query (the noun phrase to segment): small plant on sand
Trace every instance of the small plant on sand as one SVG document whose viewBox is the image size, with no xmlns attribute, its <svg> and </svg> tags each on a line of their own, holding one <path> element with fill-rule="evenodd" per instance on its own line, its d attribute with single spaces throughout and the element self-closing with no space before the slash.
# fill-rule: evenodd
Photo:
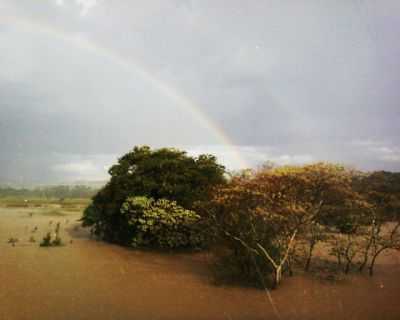
<svg viewBox="0 0 400 320">
<path fill-rule="evenodd" d="M 56 225 L 55 232 L 55 236 L 53 242 L 52 240 L 52 245 L 54 246 L 58 246 L 62 245 L 61 237 L 59 236 L 60 230 L 60 223 L 59 221 Z"/>
<path fill-rule="evenodd" d="M 40 244 L 41 247 L 59 246 L 63 245 L 62 240 L 59 234 L 60 228 L 60 223 L 57 223 L 54 235 L 50 232 L 47 233 Z"/>
<path fill-rule="evenodd" d="M 41 247 L 47 247 L 51 246 L 51 234 L 52 233 L 48 232 L 40 244 Z"/>
<path fill-rule="evenodd" d="M 51 245 L 54 246 L 60 246 L 62 245 L 62 241 L 60 237 L 59 238 L 58 234 L 52 242 Z"/>
<path fill-rule="evenodd" d="M 58 235 L 55 236 L 53 240 L 50 232 L 48 232 L 41 242 L 40 245 L 42 247 L 60 246 L 63 244 L 62 241 L 61 237 Z"/>
<path fill-rule="evenodd" d="M 12 246 L 16 246 L 14 245 L 20 240 L 17 238 L 12 237 L 8 239 L 8 244 L 9 242 Z"/>
</svg>

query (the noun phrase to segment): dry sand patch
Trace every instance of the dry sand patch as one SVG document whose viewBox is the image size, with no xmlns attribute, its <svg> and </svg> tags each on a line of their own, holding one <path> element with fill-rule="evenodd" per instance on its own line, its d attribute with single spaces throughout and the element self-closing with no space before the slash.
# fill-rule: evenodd
<svg viewBox="0 0 400 320">
<path fill-rule="evenodd" d="M 115 319 L 186 319 L 247 319 L 277 319 L 264 292 L 256 289 L 232 287 L 217 287 L 210 282 L 207 254 L 168 254 L 130 250 L 89 239 L 87 231 L 74 228 L 80 213 L 67 212 L 65 216 L 50 216 L 40 214 L 41 208 L 0 208 L 0 319 L 11 320 L 49 320 L 94 319 L 98 320 Z M 366 276 L 352 276 L 339 283 L 321 282 L 312 278 L 297 276 L 285 279 L 281 287 L 270 293 L 281 319 L 363 319 L 400 319 L 400 255 L 392 252 L 382 256 L 377 266 L 376 275 L 372 280 Z M 33 226 L 39 227 L 35 235 L 38 241 L 50 227 L 49 220 L 62 223 L 61 236 L 66 243 L 65 247 L 49 248 L 40 248 L 38 244 L 28 242 Z M 6 240 L 12 235 L 21 240 L 13 248 Z M 27 214 L 35 209 L 32 218 Z"/>
</svg>

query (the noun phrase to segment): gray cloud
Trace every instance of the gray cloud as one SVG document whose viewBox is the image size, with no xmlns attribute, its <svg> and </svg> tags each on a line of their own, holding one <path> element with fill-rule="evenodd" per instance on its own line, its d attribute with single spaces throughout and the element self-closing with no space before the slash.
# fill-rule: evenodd
<svg viewBox="0 0 400 320">
<path fill-rule="evenodd" d="M 72 0 L 22 1 L 2 0 L 0 4 L 0 133 L 2 148 L 0 178 L 5 181 L 17 176 L 23 182 L 103 177 L 110 161 L 136 144 L 149 144 L 153 146 L 183 146 L 192 152 L 213 151 L 230 167 L 238 166 L 234 153 L 194 115 L 156 86 L 164 85 L 190 100 L 220 128 L 224 130 L 251 166 L 268 159 L 283 163 L 294 163 L 318 160 L 338 161 L 370 170 L 377 169 L 400 170 L 399 147 L 400 94 L 397 87 L 400 79 L 399 46 L 396 32 L 400 26 L 400 7 L 397 1 L 337 1 L 328 3 L 316 1 L 264 1 L 260 2 L 226 1 L 142 1 Z M 147 77 L 124 64 L 121 59 L 146 71 Z"/>
</svg>

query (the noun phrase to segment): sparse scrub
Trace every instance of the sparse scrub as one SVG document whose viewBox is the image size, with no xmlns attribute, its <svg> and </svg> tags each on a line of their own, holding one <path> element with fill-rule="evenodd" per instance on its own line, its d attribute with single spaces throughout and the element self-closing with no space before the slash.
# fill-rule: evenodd
<svg viewBox="0 0 400 320">
<path fill-rule="evenodd" d="M 57 235 L 54 239 L 51 244 L 53 246 L 60 246 L 62 245 L 62 241 L 60 237 Z"/>
<path fill-rule="evenodd" d="M 63 244 L 61 237 L 58 235 L 56 235 L 52 236 L 51 232 L 48 232 L 42 240 L 40 244 L 41 247 L 45 247 L 60 246 Z"/>
<path fill-rule="evenodd" d="M 41 248 L 42 247 L 61 246 L 63 244 L 62 240 L 60 236 L 60 223 L 57 223 L 54 233 L 50 232 L 47 233 L 40 244 Z"/>
<path fill-rule="evenodd" d="M 47 247 L 51 246 L 51 244 L 52 240 L 51 242 L 52 237 L 51 236 L 51 232 L 48 232 L 42 240 L 40 244 L 41 247 Z"/>
<path fill-rule="evenodd" d="M 292 261 L 296 260 L 294 247 L 297 241 L 301 241 L 307 248 L 304 267 L 307 271 L 310 265 L 314 248 L 317 243 L 326 239 L 328 227 L 324 225 L 324 220 L 328 214 L 333 214 L 332 207 L 340 208 L 343 212 L 348 212 L 349 203 L 354 208 L 359 208 L 358 195 L 351 190 L 351 173 L 340 166 L 321 163 L 302 167 L 285 167 L 257 172 L 252 175 L 234 177 L 228 186 L 221 188 L 216 193 L 210 208 L 219 243 L 229 249 L 237 258 L 237 263 L 243 266 L 243 257 L 248 257 L 245 268 L 253 270 L 251 274 L 256 274 L 257 270 L 254 264 L 254 257 L 262 258 L 265 262 L 269 264 L 273 274 L 274 286 L 278 286 L 282 279 L 283 272 L 287 269 L 291 275 L 293 271 Z"/>
<path fill-rule="evenodd" d="M 10 237 L 8 240 L 8 244 L 9 243 L 13 246 L 15 246 L 16 243 L 19 242 L 19 239 L 14 237 Z"/>
</svg>

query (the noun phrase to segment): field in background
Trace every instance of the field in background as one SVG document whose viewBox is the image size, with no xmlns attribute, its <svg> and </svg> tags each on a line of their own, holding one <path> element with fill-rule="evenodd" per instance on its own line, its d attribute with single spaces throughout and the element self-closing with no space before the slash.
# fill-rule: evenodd
<svg viewBox="0 0 400 320">
<path fill-rule="evenodd" d="M 0 207 L 30 208 L 44 207 L 54 205 L 60 208 L 75 208 L 80 210 L 90 203 L 90 198 L 63 199 L 55 198 L 39 198 L 41 197 L 32 198 L 14 197 L 0 197 Z"/>
<path fill-rule="evenodd" d="M 211 279 L 209 264 L 210 258 L 207 253 L 186 254 L 180 253 L 170 254 L 126 249 L 90 239 L 89 232 L 80 227 L 79 218 L 89 199 L 33 199 L 3 198 L 0 202 L 0 319 L 15 320 L 123 319 L 238 319 L 329 319 L 398 319 L 400 290 L 400 254 L 389 252 L 379 260 L 375 277 L 371 279 L 367 276 L 350 276 L 338 282 L 322 282 L 312 277 L 296 276 L 286 279 L 278 290 L 271 292 L 271 299 L 261 290 L 247 288 L 215 286 Z M 40 248 L 38 241 L 59 222 L 61 226 L 61 237 L 64 243 L 62 247 Z M 19 238 L 14 248 L 7 240 L 11 237 Z M 37 242 L 29 242 L 32 236 Z"/>
</svg>

